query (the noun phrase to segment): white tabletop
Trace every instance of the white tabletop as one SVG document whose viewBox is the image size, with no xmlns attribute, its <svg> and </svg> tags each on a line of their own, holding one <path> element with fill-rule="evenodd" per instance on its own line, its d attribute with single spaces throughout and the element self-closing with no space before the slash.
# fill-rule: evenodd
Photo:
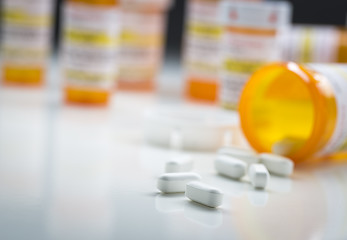
<svg viewBox="0 0 347 240">
<path fill-rule="evenodd" d="M 66 106 L 47 89 L 28 89 L 0 88 L 0 239 L 6 240 L 19 239 L 57 239 L 61 240 L 78 239 L 176 239 L 259 239 L 274 240 L 294 239 L 298 240 L 317 239 L 347 239 L 347 165 L 339 165 L 310 169 L 297 169 L 291 179 L 272 176 L 269 186 L 265 191 L 253 190 L 246 178 L 239 182 L 216 175 L 213 166 L 214 153 L 191 153 L 195 161 L 195 171 L 202 175 L 203 181 L 221 189 L 225 194 L 223 205 L 215 210 L 190 202 L 183 194 L 163 195 L 156 188 L 156 177 L 163 172 L 164 162 L 178 152 L 146 144 L 143 139 L 144 110 L 159 104 L 158 98 L 150 94 L 116 93 L 109 108 L 94 108 Z"/>
</svg>

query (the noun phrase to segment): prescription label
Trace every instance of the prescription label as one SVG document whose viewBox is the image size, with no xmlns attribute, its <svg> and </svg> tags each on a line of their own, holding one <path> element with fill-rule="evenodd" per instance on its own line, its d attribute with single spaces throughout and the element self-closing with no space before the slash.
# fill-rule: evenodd
<svg viewBox="0 0 347 240">
<path fill-rule="evenodd" d="M 343 150 L 347 150 L 347 87 L 347 65 L 331 64 L 309 64 L 308 66 L 312 69 L 326 77 L 333 89 L 335 96 L 337 107 L 337 116 L 335 128 L 334 132 L 326 146 L 316 155 L 321 156 L 333 153 L 339 151 Z"/>
<path fill-rule="evenodd" d="M 2 25 L 1 47 L 3 67 L 2 68 L 4 82 L 19 83 L 38 83 L 42 81 L 43 70 L 47 61 L 50 46 L 51 30 L 51 15 L 53 4 L 53 0 L 34 0 L 30 1 L 24 0 L 4 0 L 2 7 Z"/>
<path fill-rule="evenodd" d="M 120 14 L 117 7 L 103 6 L 92 6 L 70 2 L 67 1 L 64 14 L 65 18 L 65 26 L 63 34 L 63 48 L 61 56 L 62 60 L 62 72 L 66 85 L 72 87 L 80 87 L 110 89 L 114 84 L 114 79 L 117 72 L 117 67 L 120 27 Z"/>
<path fill-rule="evenodd" d="M 282 36 L 283 46 L 283 53 L 285 61 L 304 62 L 310 62 L 323 63 L 336 62 L 338 57 L 339 34 L 339 30 L 335 27 L 318 27 L 308 26 L 302 25 L 304 26 L 295 26 L 288 29 L 288 31 L 284 32 Z"/>
<path fill-rule="evenodd" d="M 193 0 L 188 2 L 188 11 L 187 15 L 184 57 L 184 62 L 186 74 L 189 79 L 197 79 L 217 82 L 220 66 L 220 44 L 223 33 L 223 29 L 218 17 L 219 1 L 213 1 Z"/>
<path fill-rule="evenodd" d="M 120 66 L 119 79 L 123 82 L 137 82 L 153 80 L 156 75 L 162 60 L 163 40 L 165 25 L 164 13 L 160 11 L 149 12 L 132 10 L 124 10 L 122 13 L 122 23 L 120 59 Z"/>
<path fill-rule="evenodd" d="M 233 109 L 237 108 L 238 103 L 241 92 L 246 82 L 252 73 L 268 62 L 281 60 L 282 48 L 280 38 L 281 33 L 289 26 L 290 16 L 290 5 L 284 2 L 251 3 L 239 2 L 225 2 L 220 6 L 221 20 L 225 29 L 225 33 L 222 39 L 222 46 L 223 50 L 221 56 L 222 67 L 221 72 L 221 78 L 220 99 L 221 103 L 224 107 Z"/>
</svg>

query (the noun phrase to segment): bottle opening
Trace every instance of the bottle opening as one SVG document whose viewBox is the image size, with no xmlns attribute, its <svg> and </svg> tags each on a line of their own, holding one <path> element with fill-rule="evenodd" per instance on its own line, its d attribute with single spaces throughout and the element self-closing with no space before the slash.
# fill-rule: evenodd
<svg viewBox="0 0 347 240">
<path fill-rule="evenodd" d="M 276 65 L 265 67 L 254 74 L 247 85 L 241 99 L 240 108 L 241 122 L 242 128 L 250 144 L 259 152 L 272 152 L 290 157 L 293 157 L 307 142 L 312 135 L 314 129 L 315 119 L 315 109 L 312 97 L 308 86 L 301 76 L 285 67 L 286 66 Z"/>
</svg>

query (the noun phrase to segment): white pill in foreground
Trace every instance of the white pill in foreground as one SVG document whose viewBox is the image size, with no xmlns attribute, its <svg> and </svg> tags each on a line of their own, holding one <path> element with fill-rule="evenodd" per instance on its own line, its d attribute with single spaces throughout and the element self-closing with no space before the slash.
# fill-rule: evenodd
<svg viewBox="0 0 347 240">
<path fill-rule="evenodd" d="M 157 187 L 158 189 L 164 193 L 174 193 L 185 192 L 186 186 L 187 183 L 193 181 L 199 181 L 201 178 L 199 174 L 191 172 L 186 172 L 188 173 L 167 173 L 162 175 L 158 178 Z"/>
<path fill-rule="evenodd" d="M 187 155 L 181 155 L 183 156 L 178 156 L 174 157 L 165 163 L 165 172 L 167 173 L 184 172 L 188 172 L 192 170 L 193 168 L 193 160 L 191 156 Z"/>
<path fill-rule="evenodd" d="M 228 146 L 229 147 L 224 147 L 219 149 L 217 153 L 220 155 L 227 155 L 244 161 L 249 164 L 258 163 L 259 161 L 258 155 L 255 153 L 249 150 L 246 150 L 241 148 Z"/>
<path fill-rule="evenodd" d="M 248 174 L 252 185 L 256 188 L 265 188 L 267 185 L 269 181 L 270 176 L 268 171 L 264 165 L 262 164 L 252 164 L 249 168 Z"/>
<path fill-rule="evenodd" d="M 186 197 L 193 201 L 209 207 L 215 208 L 221 205 L 223 200 L 223 193 L 219 190 L 215 188 L 205 184 L 201 182 L 194 181 L 192 182 L 187 183 L 186 188 Z"/>
<path fill-rule="evenodd" d="M 242 177 L 246 174 L 247 165 L 244 161 L 225 155 L 218 155 L 214 163 L 215 168 L 218 173 L 225 176 L 236 179 L 240 179 Z"/>
<path fill-rule="evenodd" d="M 263 153 L 259 155 L 261 163 L 263 163 L 266 167 L 270 173 L 277 175 L 286 177 L 290 176 L 293 172 L 294 168 L 294 164 L 292 160 L 288 158 L 278 155 L 266 153 Z"/>
</svg>

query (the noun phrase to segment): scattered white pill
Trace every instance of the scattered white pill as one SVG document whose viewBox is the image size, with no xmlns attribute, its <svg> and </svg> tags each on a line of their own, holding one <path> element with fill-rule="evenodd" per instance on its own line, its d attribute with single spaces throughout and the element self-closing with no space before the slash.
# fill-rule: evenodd
<svg viewBox="0 0 347 240">
<path fill-rule="evenodd" d="M 256 188 L 264 188 L 267 186 L 269 179 L 270 178 L 269 173 L 265 166 L 262 164 L 254 164 L 250 165 L 248 173 L 251 184 Z"/>
<path fill-rule="evenodd" d="M 196 173 L 190 172 L 186 172 L 188 173 L 166 173 L 162 175 L 158 178 L 157 187 L 158 189 L 164 193 L 174 193 L 185 192 L 186 186 L 187 183 L 193 181 L 197 181 L 201 179 L 200 175 Z"/>
<path fill-rule="evenodd" d="M 244 161 L 249 164 L 258 163 L 259 161 L 258 155 L 255 153 L 249 150 L 247 150 L 237 147 L 227 146 L 229 147 L 224 147 L 219 149 L 217 153 L 220 155 L 227 155 Z"/>
<path fill-rule="evenodd" d="M 205 184 L 201 182 L 195 181 L 187 183 L 186 188 L 186 197 L 193 201 L 209 207 L 215 208 L 221 205 L 223 200 L 223 194 L 220 190 Z"/>
<path fill-rule="evenodd" d="M 176 156 L 166 162 L 165 167 L 165 172 L 167 173 L 184 172 L 188 172 L 192 170 L 193 168 L 193 160 L 191 156 L 189 155 L 183 155 L 181 156 Z"/>
<path fill-rule="evenodd" d="M 230 156 L 224 155 L 218 155 L 214 163 L 215 168 L 218 173 L 225 176 L 235 179 L 239 179 L 245 175 L 246 174 L 247 164 L 243 161 Z"/>
<path fill-rule="evenodd" d="M 293 172 L 294 168 L 294 164 L 292 160 L 286 157 L 285 157 L 278 155 L 267 153 L 263 153 L 259 155 L 261 163 L 263 163 L 266 167 L 270 173 L 277 175 L 286 177 L 290 176 Z"/>
</svg>

